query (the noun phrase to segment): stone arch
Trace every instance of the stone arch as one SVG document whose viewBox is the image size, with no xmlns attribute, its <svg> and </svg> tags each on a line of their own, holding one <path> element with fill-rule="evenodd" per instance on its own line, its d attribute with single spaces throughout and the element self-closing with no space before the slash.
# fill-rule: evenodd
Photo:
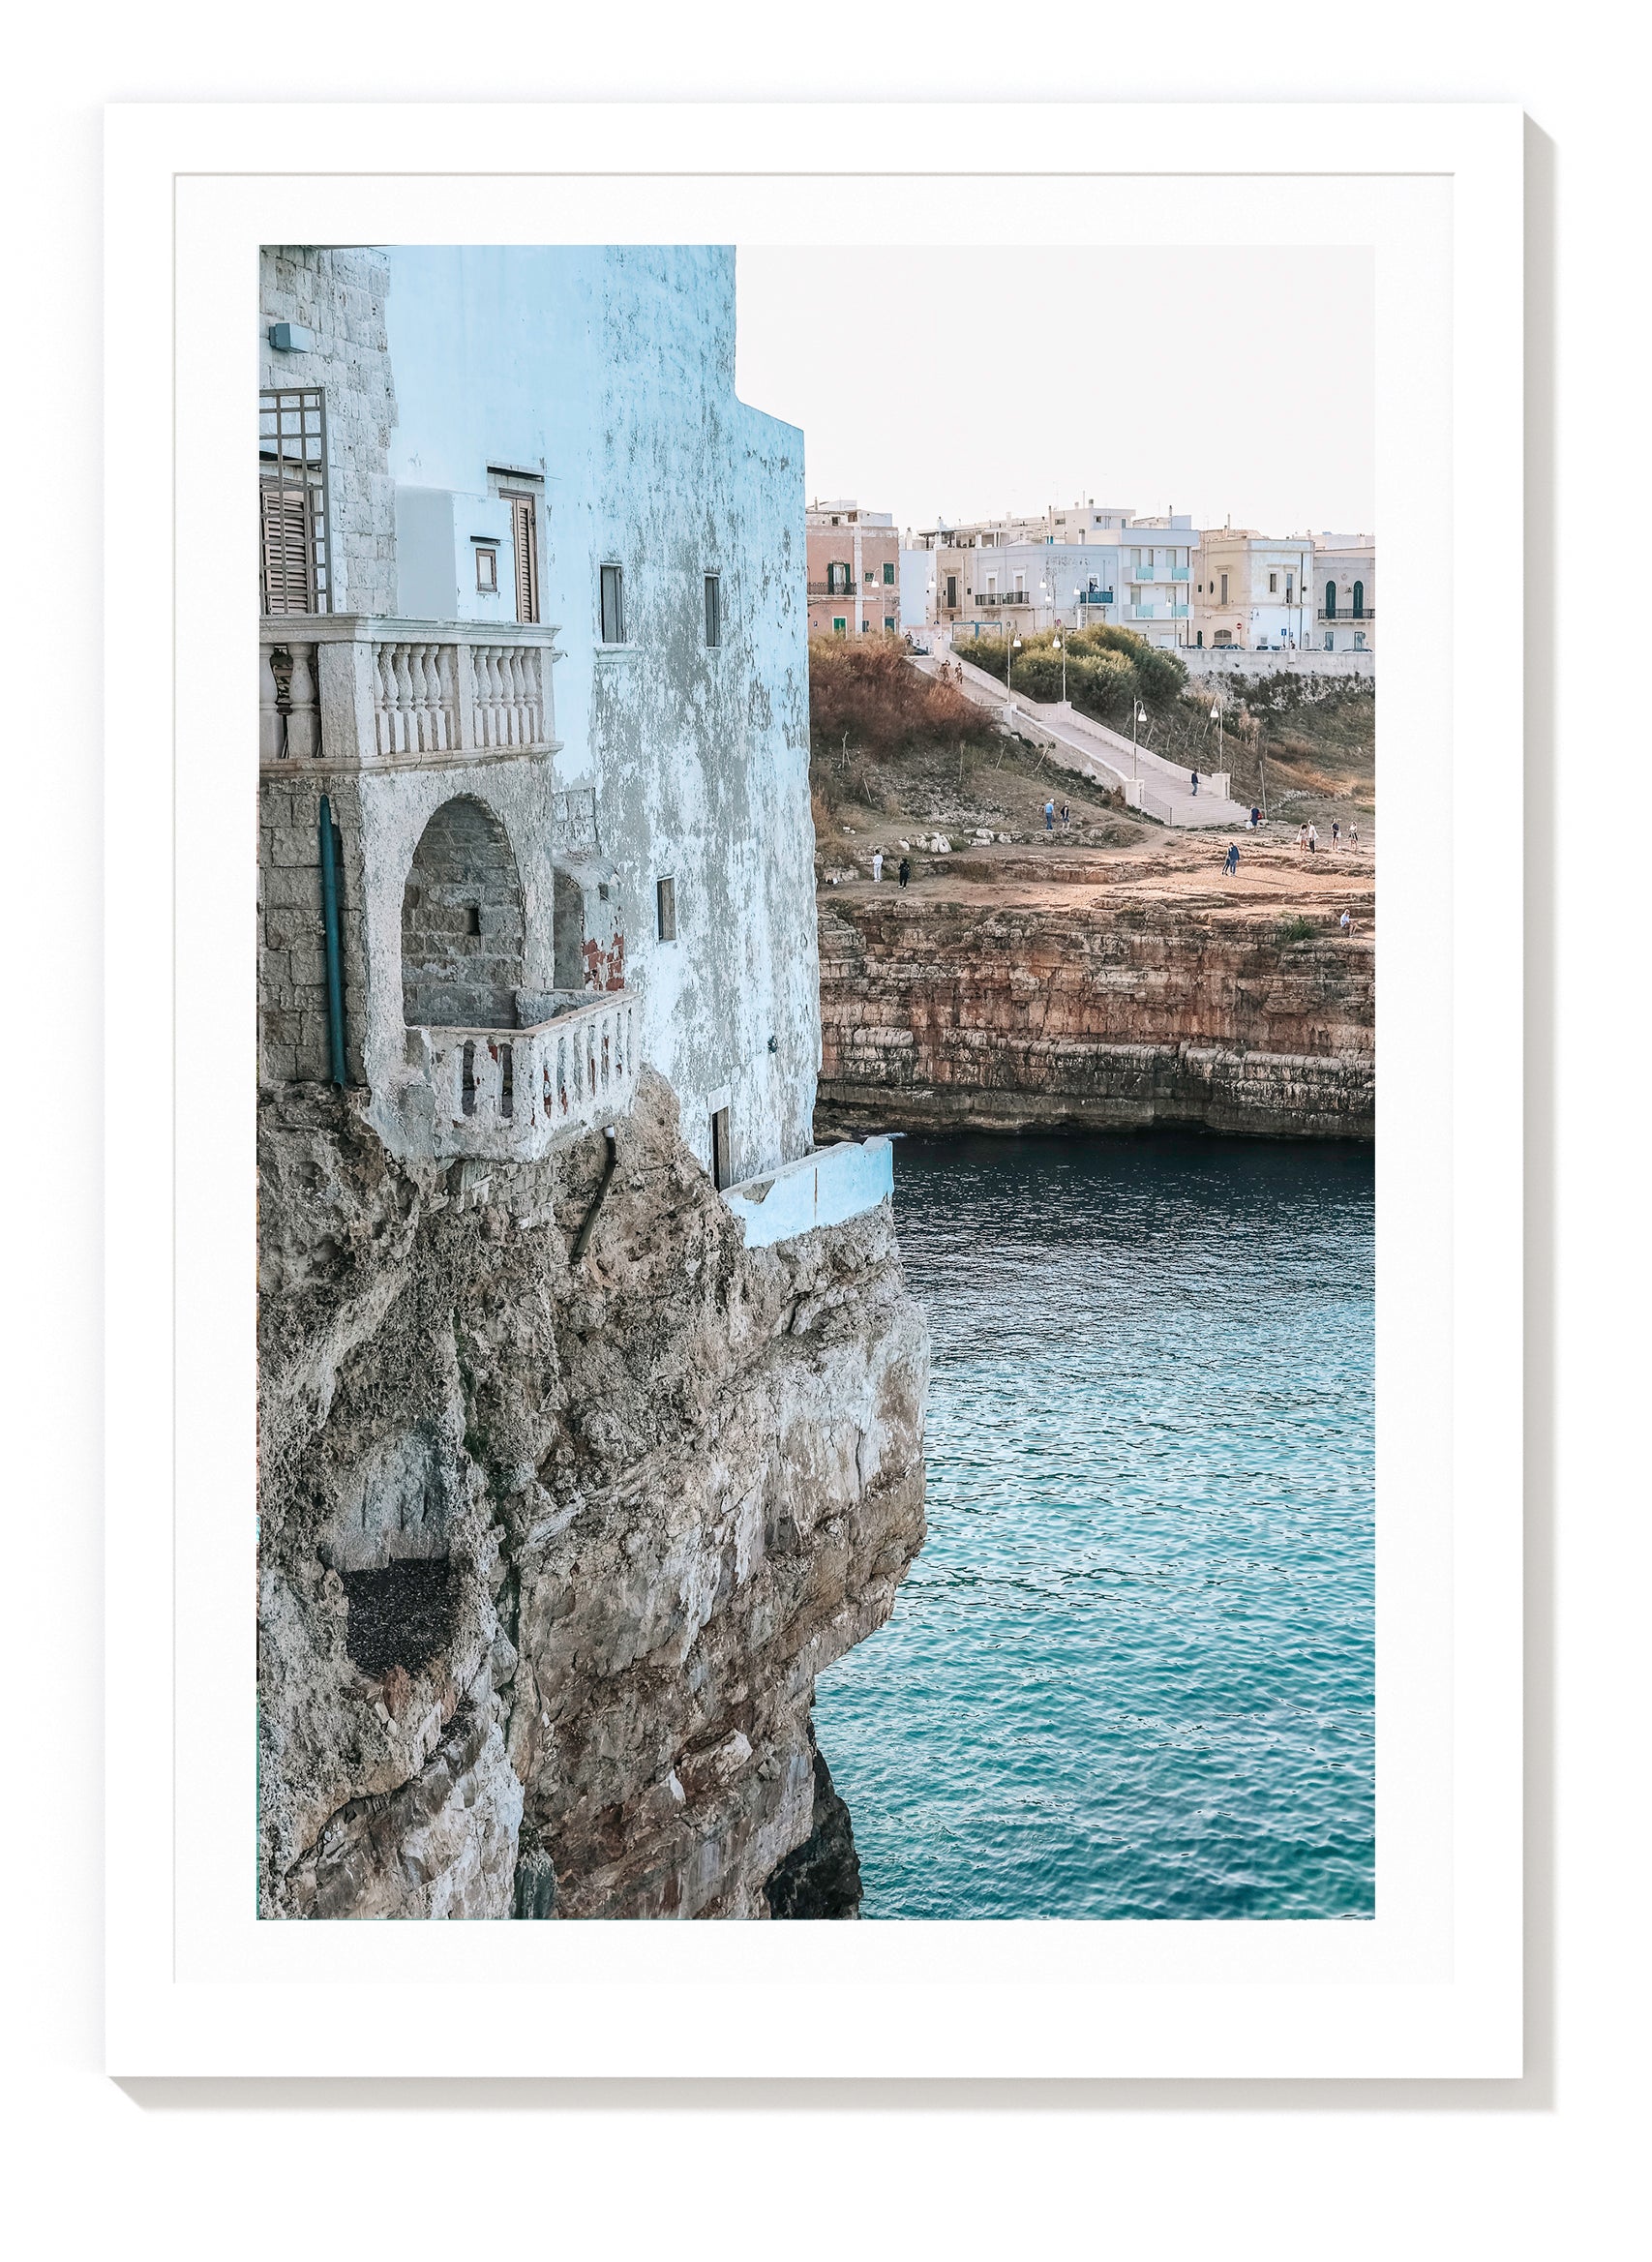
<svg viewBox="0 0 1652 2262">
<path fill-rule="evenodd" d="M 517 996 L 524 983 L 525 906 L 520 871 L 505 828 L 482 800 L 469 795 L 444 801 L 430 818 L 416 847 L 405 888 L 402 917 L 402 969 L 405 1022 L 409 1026 L 515 1027 L 518 1021 Z"/>
</svg>

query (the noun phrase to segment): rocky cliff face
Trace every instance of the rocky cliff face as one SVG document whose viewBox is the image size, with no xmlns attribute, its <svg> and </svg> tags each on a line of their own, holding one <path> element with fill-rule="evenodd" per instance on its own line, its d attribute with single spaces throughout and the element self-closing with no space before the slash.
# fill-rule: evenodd
<svg viewBox="0 0 1652 2262">
<path fill-rule="evenodd" d="M 767 1916 L 769 1882 L 827 1817 L 808 1716 L 816 1673 L 882 1622 L 922 1537 L 927 1331 L 904 1286 L 888 1211 L 754 1252 L 678 1135 L 670 1089 L 648 1075 L 612 1159 L 600 1134 L 535 1165 L 402 1169 L 338 1096 L 314 1086 L 264 1099 L 260 1126 L 260 1896 L 269 1916 Z M 807 1908 L 773 1912 L 847 1914 L 841 1883 Z M 570 1253 L 601 1194 L 584 1254 Z"/>
<path fill-rule="evenodd" d="M 1216 899 L 1147 899 L 1089 886 L 1045 887 L 1027 901 L 955 883 L 951 894 L 880 888 L 824 894 L 819 908 L 824 1047 L 816 1123 L 824 1129 L 1005 1130 L 1189 1125 L 1260 1135 L 1372 1137 L 1374 1129 L 1374 950 L 1368 939 L 1370 896 L 1350 896 L 1367 939 L 1345 942 L 1328 920 L 1301 940 L 1277 917 L 1235 913 Z"/>
</svg>

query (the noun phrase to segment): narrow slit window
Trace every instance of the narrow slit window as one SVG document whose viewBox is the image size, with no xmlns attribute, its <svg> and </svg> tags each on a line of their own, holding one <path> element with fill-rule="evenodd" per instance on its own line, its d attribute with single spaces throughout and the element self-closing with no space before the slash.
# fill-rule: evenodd
<svg viewBox="0 0 1652 2262">
<path fill-rule="evenodd" d="M 722 641 L 721 626 L 720 575 L 708 572 L 705 577 L 704 592 L 705 602 L 705 640 L 707 648 L 719 647 Z"/>
<path fill-rule="evenodd" d="M 520 623 L 536 623 L 539 618 L 539 596 L 537 571 L 537 520 L 535 499 L 531 495 L 511 493 L 508 498 L 512 514 L 512 531 L 517 617 Z"/>
<path fill-rule="evenodd" d="M 623 644 L 626 640 L 623 576 L 621 567 L 616 564 L 606 564 L 601 567 L 600 598 L 601 604 L 601 637 L 604 644 Z"/>
<path fill-rule="evenodd" d="M 656 882 L 657 936 L 661 943 L 674 942 L 676 938 L 676 918 L 674 877 L 661 877 Z"/>
</svg>

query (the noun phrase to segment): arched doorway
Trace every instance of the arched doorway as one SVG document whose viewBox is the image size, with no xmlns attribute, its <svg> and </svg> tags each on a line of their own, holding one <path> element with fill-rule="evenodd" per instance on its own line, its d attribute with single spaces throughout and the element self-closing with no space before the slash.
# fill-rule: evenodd
<svg viewBox="0 0 1652 2262">
<path fill-rule="evenodd" d="M 405 1022 L 411 1027 L 517 1027 L 518 994 L 524 982 L 525 909 L 520 874 L 505 829 L 481 800 L 465 795 L 442 803 L 429 820 L 415 850 L 405 890 L 402 921 L 402 963 Z"/>
</svg>

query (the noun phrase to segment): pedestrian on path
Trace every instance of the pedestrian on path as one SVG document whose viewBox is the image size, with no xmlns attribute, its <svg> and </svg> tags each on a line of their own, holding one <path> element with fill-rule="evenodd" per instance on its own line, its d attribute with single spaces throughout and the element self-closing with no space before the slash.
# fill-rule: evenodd
<svg viewBox="0 0 1652 2262">
<path fill-rule="evenodd" d="M 1199 780 L 1199 776 L 1196 768 L 1190 771 L 1190 781 L 1192 796 L 1196 798 Z"/>
<path fill-rule="evenodd" d="M 1353 924 L 1351 914 L 1345 909 L 1340 918 L 1339 925 L 1345 939 L 1351 939 L 1353 931 Z"/>
<path fill-rule="evenodd" d="M 1332 831 L 1333 851 L 1338 846 L 1340 832 L 1339 821 L 1334 819 Z"/>
<path fill-rule="evenodd" d="M 1315 854 L 1317 846 L 1317 835 L 1315 827 L 1310 823 L 1307 831 L 1307 841 L 1310 854 Z"/>
<path fill-rule="evenodd" d="M 1053 835 L 1055 813 L 1055 806 L 1052 799 L 1046 802 L 1044 810 L 1047 833 Z"/>
<path fill-rule="evenodd" d="M 1350 843 L 1353 848 L 1358 849 L 1360 837 L 1357 825 L 1350 825 Z"/>
<path fill-rule="evenodd" d="M 1307 829 L 1306 823 L 1299 826 L 1298 847 L 1299 853 L 1306 853 L 1307 845 Z"/>
<path fill-rule="evenodd" d="M 1239 851 L 1236 843 L 1230 843 L 1225 860 L 1225 869 L 1230 876 L 1236 874 L 1239 866 Z"/>
<path fill-rule="evenodd" d="M 1261 820 L 1259 807 L 1253 805 L 1250 812 L 1249 825 L 1252 829 L 1258 829 Z"/>
<path fill-rule="evenodd" d="M 903 856 L 900 860 L 898 868 L 898 882 L 901 889 L 905 889 L 908 885 L 911 875 L 911 865 L 908 858 Z"/>
<path fill-rule="evenodd" d="M 1060 810 L 1061 823 L 1064 831 L 1070 829 L 1070 806 L 1065 799 Z"/>
<path fill-rule="evenodd" d="M 884 856 L 881 849 L 875 849 L 872 860 L 872 876 L 875 885 L 881 882 L 884 860 Z"/>
</svg>

